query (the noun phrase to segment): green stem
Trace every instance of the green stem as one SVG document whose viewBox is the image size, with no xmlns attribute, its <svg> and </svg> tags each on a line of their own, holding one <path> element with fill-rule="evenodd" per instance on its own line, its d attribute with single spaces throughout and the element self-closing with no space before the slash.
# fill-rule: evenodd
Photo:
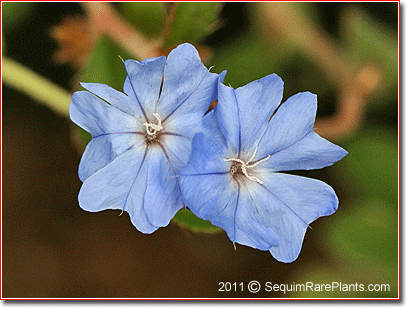
<svg viewBox="0 0 410 310">
<path fill-rule="evenodd" d="M 71 94 L 64 89 L 20 64 L 8 58 L 4 57 L 2 59 L 2 76 L 3 82 L 11 87 L 23 92 L 42 103 L 61 116 L 68 117 L 69 104 L 71 100 Z"/>
</svg>

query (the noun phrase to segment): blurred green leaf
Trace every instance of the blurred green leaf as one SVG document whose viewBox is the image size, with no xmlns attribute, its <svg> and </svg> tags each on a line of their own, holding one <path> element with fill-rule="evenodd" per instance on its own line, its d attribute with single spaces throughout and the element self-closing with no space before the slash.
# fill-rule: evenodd
<svg viewBox="0 0 410 310">
<path fill-rule="evenodd" d="M 160 36 L 164 28 L 166 19 L 166 12 L 165 3 L 159 2 L 120 2 L 120 8 L 123 15 L 130 23 L 141 31 L 145 34 L 151 37 Z"/>
<path fill-rule="evenodd" d="M 330 249 L 338 263 L 339 267 L 349 271 L 351 278 L 357 281 L 372 283 L 386 283 L 390 285 L 391 289 L 390 294 L 397 292 L 398 282 L 398 213 L 397 206 L 385 202 L 375 197 L 356 201 L 350 204 L 343 209 L 338 209 L 336 218 L 331 224 L 326 227 L 326 247 Z"/>
<path fill-rule="evenodd" d="M 229 44 L 217 49 L 211 62 L 215 66 L 216 70 L 227 70 L 228 72 L 225 80 L 225 84 L 229 84 L 235 88 L 246 84 L 254 80 L 259 79 L 269 74 L 276 73 L 281 76 L 285 67 L 293 58 L 296 52 L 290 45 L 283 45 L 281 51 L 273 50 L 269 44 L 255 32 L 251 32 Z"/>
<path fill-rule="evenodd" d="M 173 222 L 182 227 L 190 230 L 195 232 L 208 233 L 217 233 L 222 231 L 222 229 L 218 227 L 213 226 L 210 222 L 200 219 L 193 214 L 190 210 L 186 209 L 181 209 L 174 217 L 172 220 Z"/>
<path fill-rule="evenodd" d="M 78 126 L 76 126 L 75 129 L 79 139 L 84 146 L 88 144 L 91 140 L 92 138 L 91 134 L 86 131 L 80 127 Z"/>
<path fill-rule="evenodd" d="M 109 85 L 117 90 L 122 91 L 123 86 L 126 76 L 126 72 L 123 64 L 121 58 L 125 60 L 131 58 L 129 54 L 112 42 L 109 38 L 104 36 L 100 40 L 96 45 L 88 62 L 86 67 L 81 75 L 80 81 L 84 82 L 101 83 Z"/>
<path fill-rule="evenodd" d="M 354 194 L 369 195 L 375 196 L 387 201 L 397 206 L 398 201 L 398 151 L 397 134 L 386 129 L 374 127 L 365 127 L 354 137 L 343 145 L 349 153 L 341 162 L 337 164 L 341 172 L 347 176 L 348 180 L 346 184 Z"/>
<path fill-rule="evenodd" d="M 213 31 L 218 19 L 218 15 L 221 8 L 221 3 L 215 2 L 181 2 L 173 4 L 176 6 L 172 20 L 170 24 L 169 32 L 165 44 L 166 47 L 172 47 L 184 42 L 199 43 Z"/>
<path fill-rule="evenodd" d="M 379 67 L 382 71 L 382 81 L 380 82 L 376 92 L 378 99 L 377 104 L 389 103 L 385 96 L 390 93 L 397 94 L 398 88 L 398 36 L 397 31 L 394 31 L 376 20 L 371 16 L 365 12 L 354 8 L 350 8 L 344 13 L 342 20 L 342 38 L 348 52 L 347 56 L 350 61 L 355 61 L 358 67 L 366 63 L 372 63 Z"/>
<path fill-rule="evenodd" d="M 398 253 L 398 216 L 397 207 L 384 202 L 378 199 L 372 198 L 352 203 L 348 206 L 348 210 L 338 210 L 338 216 L 328 228 L 328 235 L 326 239 L 330 242 L 329 247 L 342 255 L 345 262 L 351 259 L 350 263 L 359 267 L 371 269 L 382 265 L 385 270 L 388 267 L 397 267 Z"/>
<path fill-rule="evenodd" d="M 31 2 L 2 2 L 2 25 L 3 29 L 7 31 L 26 19 L 29 14 L 35 9 L 37 3 Z"/>
</svg>

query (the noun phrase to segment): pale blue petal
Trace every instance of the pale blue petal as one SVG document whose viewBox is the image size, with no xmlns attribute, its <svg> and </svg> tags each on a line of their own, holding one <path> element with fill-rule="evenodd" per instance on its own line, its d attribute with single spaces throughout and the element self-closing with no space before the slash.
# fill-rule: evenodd
<svg viewBox="0 0 410 310">
<path fill-rule="evenodd" d="M 109 103 L 113 106 L 126 113 L 133 116 L 142 122 L 145 122 L 145 118 L 143 116 L 142 111 L 137 101 L 118 91 L 109 86 L 104 84 L 94 83 L 80 83 L 82 87 L 104 100 Z"/>
<path fill-rule="evenodd" d="M 166 115 L 165 119 L 176 113 L 182 115 L 193 110 L 190 105 L 195 109 L 199 109 L 204 114 L 211 103 L 213 99 L 209 102 L 210 98 L 216 94 L 212 87 L 219 75 L 210 72 L 202 63 L 198 53 L 192 45 L 186 43 L 180 45 L 168 54 L 166 65 L 164 69 L 164 81 L 161 96 L 158 103 L 157 110 L 162 115 Z M 196 98 L 199 102 L 192 101 Z M 203 93 L 205 92 L 211 91 L 211 93 Z M 189 100 L 192 95 L 194 98 Z M 205 86 L 201 86 L 203 82 Z M 181 109 L 181 113 L 177 111 Z M 200 86 L 204 89 L 198 88 Z"/>
<path fill-rule="evenodd" d="M 264 169 L 268 169 L 272 171 L 306 170 L 315 169 L 320 169 L 331 165 L 343 158 L 347 153 L 344 149 L 328 141 L 312 131 L 312 132 L 294 144 L 277 152 L 272 154 L 270 158 L 266 161 L 257 166 L 257 170 Z"/>
<path fill-rule="evenodd" d="M 321 181 L 303 177 L 277 173 L 269 173 L 263 178 L 264 184 L 252 183 L 253 189 L 249 191 L 266 225 L 272 229 L 279 240 L 279 246 L 270 249 L 271 254 L 278 260 L 282 262 L 292 262 L 298 257 L 303 241 L 305 232 L 309 224 L 319 217 L 332 214 L 337 210 L 338 204 L 338 199 L 333 189 L 328 185 Z"/>
<path fill-rule="evenodd" d="M 239 109 L 235 91 L 233 88 L 226 86 L 221 83 L 218 83 L 218 103 L 214 110 L 215 110 L 216 116 L 219 126 L 219 128 L 226 140 L 229 146 L 234 149 L 238 150 L 239 155 L 240 154 L 241 148 L 241 135 L 240 120 Z"/>
<path fill-rule="evenodd" d="M 215 161 L 221 161 L 217 154 L 213 154 L 212 149 L 221 148 L 221 156 L 231 157 L 227 149 L 225 139 L 218 128 L 218 124 L 214 115 L 215 111 L 214 109 L 202 118 L 202 121 L 197 122 L 197 126 L 196 131 L 199 133 L 204 133 L 203 141 L 198 142 L 198 138 L 193 144 L 193 139 L 182 134 L 175 134 L 171 133 L 165 134 L 163 139 L 165 146 L 169 148 L 172 153 L 177 157 L 182 165 L 179 169 L 186 165 L 191 154 L 192 145 L 194 144 L 194 148 L 200 149 L 201 154 L 206 154 L 207 158 L 201 160 L 206 161 L 212 156 L 216 156 Z M 229 164 L 223 162 L 222 166 L 225 171 L 229 170 Z M 193 166 L 201 166 L 200 164 L 196 164 Z M 214 147 L 209 148 L 210 144 Z"/>
<path fill-rule="evenodd" d="M 235 215 L 234 222 L 230 224 L 232 225 L 235 233 L 231 240 L 238 243 L 262 250 L 269 250 L 271 247 L 279 245 L 279 240 L 275 233 L 264 221 L 264 213 L 259 210 L 264 207 L 257 205 L 250 194 L 247 186 L 247 182 L 238 182 L 238 193 L 239 200 L 235 210 L 233 210 Z"/>
<path fill-rule="evenodd" d="M 144 210 L 149 221 L 156 226 L 164 226 L 168 225 L 170 221 L 179 209 L 181 209 L 184 205 L 182 199 L 180 188 L 179 181 L 174 169 L 174 165 L 165 149 L 166 148 L 154 147 L 151 151 L 149 162 L 149 167 L 147 183 L 147 187 L 144 198 Z"/>
<path fill-rule="evenodd" d="M 159 228 L 149 221 L 143 209 L 144 202 L 144 197 L 147 186 L 149 154 L 145 145 L 131 149 L 116 158 L 109 164 L 92 175 L 83 183 L 79 195 L 79 204 L 85 211 L 96 212 L 108 209 L 120 209 L 128 212 L 134 226 L 143 233 L 151 233 Z"/>
<path fill-rule="evenodd" d="M 256 160 L 266 157 L 267 155 L 275 153 L 296 143 L 308 134 L 313 131 L 313 125 L 315 120 L 317 105 L 317 96 L 309 92 L 303 92 L 295 95 L 286 100 L 278 109 L 270 121 L 268 127 L 258 145 L 258 154 Z"/>
<path fill-rule="evenodd" d="M 261 79 L 252 82 L 235 90 L 239 110 L 241 134 L 241 146 L 242 150 L 255 149 L 258 141 L 266 129 L 270 118 L 281 102 L 283 94 L 283 80 L 275 74 L 271 74 Z"/>
<path fill-rule="evenodd" d="M 213 225 L 220 227 L 225 230 L 232 242 L 237 243 L 264 250 L 268 250 L 273 246 L 279 246 L 278 239 L 274 233 L 263 221 L 248 192 L 246 187 L 243 183 L 235 181 L 229 173 L 222 174 L 214 173 L 209 174 L 195 175 L 181 175 L 182 192 L 185 200 L 189 208 L 199 217 L 205 220 L 209 220 Z"/>
<path fill-rule="evenodd" d="M 231 146 L 239 150 L 240 157 L 243 155 L 241 151 L 254 150 L 258 141 L 262 136 L 265 131 L 271 116 L 280 104 L 283 93 L 283 81 L 275 74 L 271 74 L 261 79 L 248 84 L 235 90 L 222 84 L 219 84 L 218 94 L 217 117 L 222 132 Z"/>
<path fill-rule="evenodd" d="M 220 148 L 226 149 L 227 147 L 227 142 L 225 138 L 220 129 L 220 127 L 218 123 L 216 115 L 217 113 L 216 109 L 213 109 L 202 118 L 201 126 L 198 131 L 203 133 L 216 143 Z"/>
<path fill-rule="evenodd" d="M 216 129 L 215 118 L 208 114 L 204 125 L 204 131 L 194 136 L 192 151 L 188 164 L 181 170 L 181 186 L 184 199 L 190 209 L 200 218 L 211 221 L 211 223 L 224 229 L 232 241 L 238 243 L 261 249 L 267 250 L 278 244 L 276 236 L 263 222 L 259 217 L 257 209 L 248 207 L 253 204 L 244 184 L 233 179 L 230 170 L 231 163 L 222 159 L 231 157 L 224 138 Z M 214 132 L 214 136 L 207 135 Z"/>
<path fill-rule="evenodd" d="M 172 162 L 173 162 L 175 170 L 178 176 L 181 169 L 187 164 L 189 157 L 191 153 L 192 142 L 192 138 L 190 138 L 176 134 L 163 134 L 163 140 L 162 145 L 170 157 Z"/>
<path fill-rule="evenodd" d="M 137 147 L 145 143 L 145 139 L 142 135 L 133 133 L 126 134 L 120 133 L 122 134 L 107 134 L 94 137 L 88 144 L 82 156 L 79 166 L 79 179 L 83 182 L 90 176 L 100 169 L 104 167 L 114 159 L 133 147 Z"/>
<path fill-rule="evenodd" d="M 145 119 L 150 118 L 155 111 L 155 107 L 158 101 L 160 95 L 160 91 L 164 75 L 164 68 L 166 61 L 166 57 L 162 56 L 157 58 L 151 58 L 140 62 L 133 60 L 126 60 L 124 63 L 127 73 L 127 77 L 124 83 L 124 91 L 129 97 L 134 99 L 142 111 Z M 135 108 L 135 112 L 139 111 Z"/>
<path fill-rule="evenodd" d="M 94 137 L 102 134 L 126 132 L 135 132 L 138 122 L 135 118 L 111 105 L 108 104 L 104 101 L 87 91 L 80 91 L 74 93 L 72 97 L 72 101 L 69 108 L 70 117 L 72 121 L 87 131 Z"/>
<path fill-rule="evenodd" d="M 187 99 L 165 119 L 167 131 L 180 134 L 192 138 L 199 129 L 201 124 L 201 121 L 205 113 L 209 108 L 212 102 L 217 99 L 217 86 L 218 80 L 222 82 L 227 72 L 222 72 L 220 76 L 212 73 L 207 74 L 205 77 Z"/>
<path fill-rule="evenodd" d="M 208 216 L 213 209 L 216 212 L 221 212 L 221 216 L 212 218 L 212 222 L 216 225 L 220 224 L 218 219 L 222 220 L 228 223 L 233 221 L 233 214 L 229 213 L 230 208 L 225 208 L 227 205 L 236 204 L 237 192 L 236 187 L 231 185 L 232 178 L 228 172 L 222 173 L 188 174 L 181 173 L 181 189 L 184 200 L 190 210 L 199 217 L 205 219 L 210 219 Z M 226 214 L 222 211 L 227 210 Z"/>
<path fill-rule="evenodd" d="M 212 139 L 204 133 L 200 132 L 194 136 L 192 143 L 192 151 L 187 166 L 182 169 L 181 175 L 206 174 L 211 173 L 228 173 L 230 169 L 231 163 L 223 160 L 223 158 L 229 158 L 229 152 L 225 144 L 224 140 Z"/>
</svg>

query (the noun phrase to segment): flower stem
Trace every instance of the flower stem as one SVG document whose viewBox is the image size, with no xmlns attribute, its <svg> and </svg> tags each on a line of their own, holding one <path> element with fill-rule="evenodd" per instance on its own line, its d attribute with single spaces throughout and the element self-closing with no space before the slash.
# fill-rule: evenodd
<svg viewBox="0 0 410 310">
<path fill-rule="evenodd" d="M 25 93 L 34 99 L 44 104 L 60 116 L 68 117 L 69 104 L 71 100 L 71 94 L 64 89 L 41 76 L 17 62 L 8 58 L 4 57 L 2 59 L 2 78 L 5 84 L 6 84 L 13 88 Z"/>
</svg>

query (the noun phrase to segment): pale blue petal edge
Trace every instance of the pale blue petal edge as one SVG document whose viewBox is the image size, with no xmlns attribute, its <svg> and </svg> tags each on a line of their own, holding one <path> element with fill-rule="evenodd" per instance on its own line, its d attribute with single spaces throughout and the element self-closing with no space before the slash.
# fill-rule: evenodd
<svg viewBox="0 0 410 310">
<path fill-rule="evenodd" d="M 127 75 L 124 85 L 124 91 L 129 97 L 133 99 L 140 108 L 143 114 L 145 120 L 150 119 L 155 110 L 160 95 L 160 91 L 164 76 L 164 69 L 166 62 L 166 58 L 163 56 L 149 59 L 139 62 L 131 59 L 123 62 L 126 69 Z"/>
<path fill-rule="evenodd" d="M 73 94 L 71 103 L 69 107 L 69 111 L 70 119 L 79 126 L 89 132 L 94 137 L 103 134 L 118 132 L 135 132 L 137 121 L 135 118 L 102 100 L 91 93 L 86 91 L 78 91 Z"/>
<path fill-rule="evenodd" d="M 113 134 L 101 135 L 93 138 L 86 147 L 80 162 L 78 172 L 80 180 L 83 182 L 94 173 L 104 167 L 115 158 L 133 147 L 137 147 L 145 143 L 144 136 L 131 133 L 129 134 Z"/>
<path fill-rule="evenodd" d="M 79 203 L 81 208 L 87 211 L 96 212 L 108 209 L 117 209 L 125 211 L 129 213 L 133 225 L 140 231 L 144 233 L 151 233 L 159 227 L 154 225 L 149 221 L 143 208 L 144 202 L 143 203 L 147 185 L 149 155 L 145 145 L 140 147 L 131 149 L 116 158 L 109 164 L 92 175 L 83 183 L 79 195 Z"/>
<path fill-rule="evenodd" d="M 275 153 L 271 154 L 271 156 L 268 160 L 257 167 L 257 169 L 268 169 L 272 171 L 280 171 L 303 170 L 320 169 L 334 164 L 348 154 L 344 149 L 336 145 L 321 137 L 313 131 L 294 144 Z"/>
<path fill-rule="evenodd" d="M 285 101 L 278 109 L 269 122 L 268 126 L 263 136 L 258 143 L 258 156 L 256 159 L 262 158 L 286 148 L 297 142 L 313 131 L 313 127 L 315 120 L 317 105 L 317 96 L 309 92 L 303 92 L 292 96 Z"/>
<path fill-rule="evenodd" d="M 218 75 L 214 73 L 210 73 L 208 69 L 203 64 L 195 47 L 190 44 L 186 43 L 180 45 L 170 52 L 167 58 L 166 64 L 164 68 L 164 80 L 161 95 L 156 110 L 165 116 L 165 120 L 173 114 L 183 106 L 188 99 L 190 97 L 206 78 L 217 79 Z M 201 107 L 205 112 L 207 107 Z M 210 105 L 211 102 L 205 104 Z"/>
</svg>

